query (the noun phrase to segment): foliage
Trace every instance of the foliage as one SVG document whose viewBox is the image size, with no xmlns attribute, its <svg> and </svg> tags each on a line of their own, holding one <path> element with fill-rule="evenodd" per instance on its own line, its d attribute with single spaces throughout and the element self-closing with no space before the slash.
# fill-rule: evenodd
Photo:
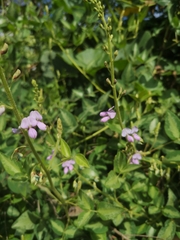
<svg viewBox="0 0 180 240">
<path fill-rule="evenodd" d="M 0 80 L 0 191 L 0 239 L 46 240 L 57 239 L 144 239 L 180 239 L 179 171 L 180 153 L 179 147 L 180 141 L 180 92 L 179 27 L 179 1 L 162 0 L 110 1 L 83 0 L 23 1 L 5 1 L 1 2 L 0 15 Z M 30 139 L 26 128 L 17 129 L 17 134 L 12 134 L 12 128 L 19 128 L 22 119 L 34 110 L 40 112 L 47 127 L 46 131 L 38 130 L 37 139 Z M 110 116 L 108 110 L 116 112 L 116 118 L 110 117 L 108 121 L 101 122 L 101 117 Z M 140 132 L 131 132 L 135 125 Z M 121 133 L 123 129 L 129 132 L 126 136 Z M 70 162 L 64 167 L 68 160 L 76 161 L 74 165 Z M 140 158 L 136 160 L 134 154 L 139 154 Z"/>
</svg>

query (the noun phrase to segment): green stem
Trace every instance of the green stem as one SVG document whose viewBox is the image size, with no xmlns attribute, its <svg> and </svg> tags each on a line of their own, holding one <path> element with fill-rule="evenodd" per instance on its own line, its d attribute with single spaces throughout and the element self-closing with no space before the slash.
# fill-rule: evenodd
<svg viewBox="0 0 180 240">
<path fill-rule="evenodd" d="M 119 123 L 122 129 L 124 128 L 123 125 L 121 116 L 118 104 L 118 100 L 116 88 L 116 82 L 114 72 L 114 67 L 113 50 L 112 41 L 112 37 L 108 29 L 108 27 L 106 21 L 104 17 L 104 15 L 103 14 L 101 19 L 104 26 L 105 31 L 108 41 L 108 47 L 110 62 L 110 71 L 111 79 L 111 83 L 113 94 L 114 101 L 115 105 L 116 112 L 118 117 Z"/>
<path fill-rule="evenodd" d="M 99 86 L 89 78 L 89 76 L 85 73 L 87 72 L 82 71 L 84 70 L 80 68 L 75 61 L 70 55 L 68 52 L 68 50 L 65 50 L 57 40 L 55 40 L 56 43 L 59 47 L 66 55 L 67 57 L 77 70 L 89 81 L 90 81 L 93 86 L 100 92 L 104 94 L 106 93 L 103 89 L 99 88 L 101 87 Z M 110 95 L 111 98 L 114 98 L 112 97 L 114 96 Z"/>
<path fill-rule="evenodd" d="M 104 127 L 96 132 L 95 132 L 89 136 L 88 136 L 80 141 L 74 144 L 72 147 L 75 146 L 79 145 L 79 144 L 88 140 L 94 137 L 104 131 L 110 127 L 106 126 Z"/>
<path fill-rule="evenodd" d="M 50 174 L 47 169 L 45 165 L 39 156 L 34 147 L 26 131 L 22 129 L 21 129 L 30 148 L 32 152 L 46 174 L 47 177 L 51 188 L 51 190 L 60 202 L 65 203 L 64 199 L 62 198 L 60 194 L 55 188 L 53 184 L 52 180 L 50 176 Z M 0 78 L 2 81 L 3 86 L 5 90 L 7 97 L 12 107 L 14 113 L 19 125 L 20 125 L 21 121 L 21 117 L 15 102 L 13 97 L 6 79 L 4 73 L 3 74 L 3 70 L 0 66 Z"/>
</svg>

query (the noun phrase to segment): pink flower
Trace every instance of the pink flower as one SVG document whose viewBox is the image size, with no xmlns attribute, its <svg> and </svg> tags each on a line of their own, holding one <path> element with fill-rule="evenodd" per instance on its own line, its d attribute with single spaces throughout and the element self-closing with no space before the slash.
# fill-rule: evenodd
<svg viewBox="0 0 180 240">
<path fill-rule="evenodd" d="M 110 119 L 111 119 L 115 118 L 116 114 L 117 113 L 113 110 L 111 110 L 115 107 L 114 106 L 109 109 L 107 110 L 109 111 L 100 112 L 100 116 L 102 117 L 100 121 L 102 122 L 106 122 Z"/>
<path fill-rule="evenodd" d="M 133 129 L 128 128 L 124 128 L 122 131 L 122 132 L 121 136 L 124 137 L 126 137 L 127 141 L 130 142 L 134 142 L 134 140 L 140 141 L 141 139 L 141 137 L 135 132 L 138 132 L 138 128 L 136 127 L 131 128 Z"/>
<path fill-rule="evenodd" d="M 50 160 L 51 160 L 53 156 L 54 150 L 52 150 L 52 153 L 45 159 Z"/>
<path fill-rule="evenodd" d="M 45 131 L 47 127 L 41 120 L 42 120 L 42 118 L 41 114 L 37 111 L 31 111 L 29 116 L 22 119 L 21 123 L 19 127 L 19 128 L 26 129 L 28 130 L 28 134 L 30 138 L 36 138 L 37 136 L 37 131 L 35 129 L 36 126 L 41 130 Z M 15 130 L 12 132 L 16 133 L 16 130 Z"/>
<path fill-rule="evenodd" d="M 139 160 L 143 159 L 141 158 L 143 157 L 139 154 L 141 153 L 137 153 L 133 154 L 133 155 L 130 162 L 132 164 L 139 164 Z"/>
<path fill-rule="evenodd" d="M 70 171 L 72 171 L 74 166 L 72 166 L 76 163 L 75 162 L 74 160 L 70 160 L 66 161 L 62 163 L 62 167 L 64 168 L 64 174 L 66 174 Z"/>
</svg>

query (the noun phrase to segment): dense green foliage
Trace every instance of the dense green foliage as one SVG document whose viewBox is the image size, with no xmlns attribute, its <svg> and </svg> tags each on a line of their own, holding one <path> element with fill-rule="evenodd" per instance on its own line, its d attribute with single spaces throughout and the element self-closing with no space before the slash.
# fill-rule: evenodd
<svg viewBox="0 0 180 240">
<path fill-rule="evenodd" d="M 0 239 L 44 240 L 73 239 L 81 240 L 86 239 L 98 240 L 115 239 L 156 239 L 171 240 L 180 237 L 180 194 L 179 190 L 180 136 L 180 54 L 179 50 L 180 24 L 179 16 L 180 8 L 179 1 L 157 0 L 153 1 L 103 0 L 99 2 L 78 0 L 28 1 L 2 1 L 0 9 L 0 46 L 1 52 L 0 65 L 4 73 L 0 73 L 0 106 L 4 105 L 6 109 L 0 118 Z M 30 140 L 26 130 L 22 130 L 20 134 L 12 134 L 12 128 L 18 128 L 22 118 L 27 116 L 31 110 L 37 110 L 43 115 L 43 121 L 49 127 L 43 132 L 39 130 L 37 138 Z M 134 126 L 138 127 L 141 141 L 129 142 L 122 135 L 122 128 L 131 128 Z M 116 117 L 104 123 L 100 121 L 100 112 L 105 111 L 115 105 Z M 61 164 L 71 159 L 75 160 L 74 169 L 65 175 Z M 139 164 L 131 164 L 133 154 L 138 152 L 142 157 Z M 8 83 L 17 108 L 13 106 L 4 82 Z M 22 70 L 20 76 L 12 76 L 18 69 Z M 6 53 L 2 50 L 4 43 L 9 45 Z M 53 153 L 51 160 L 46 157 Z"/>
</svg>

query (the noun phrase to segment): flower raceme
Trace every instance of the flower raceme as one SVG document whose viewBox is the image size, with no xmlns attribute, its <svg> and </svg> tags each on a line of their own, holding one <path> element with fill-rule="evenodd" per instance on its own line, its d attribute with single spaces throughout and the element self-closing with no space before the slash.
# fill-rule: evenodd
<svg viewBox="0 0 180 240">
<path fill-rule="evenodd" d="M 127 141 L 130 142 L 134 142 L 135 140 L 140 141 L 141 139 L 141 137 L 137 134 L 138 130 L 138 128 L 136 127 L 131 128 L 133 129 L 128 128 L 124 128 L 122 131 L 121 137 L 122 135 L 122 137 L 126 137 Z"/>
<path fill-rule="evenodd" d="M 41 114 L 37 111 L 31 111 L 29 116 L 22 119 L 21 123 L 19 127 L 19 128 L 26 129 L 28 130 L 28 134 L 30 138 L 34 138 L 34 140 L 37 136 L 37 132 L 35 128 L 36 126 L 41 130 L 45 131 L 47 127 L 41 120 L 42 120 L 42 118 Z"/>
<path fill-rule="evenodd" d="M 109 111 L 100 112 L 100 116 L 102 117 L 100 121 L 102 122 L 106 122 L 111 119 L 115 118 L 116 114 L 117 113 L 113 110 L 114 106 L 109 109 L 107 110 Z"/>
</svg>

